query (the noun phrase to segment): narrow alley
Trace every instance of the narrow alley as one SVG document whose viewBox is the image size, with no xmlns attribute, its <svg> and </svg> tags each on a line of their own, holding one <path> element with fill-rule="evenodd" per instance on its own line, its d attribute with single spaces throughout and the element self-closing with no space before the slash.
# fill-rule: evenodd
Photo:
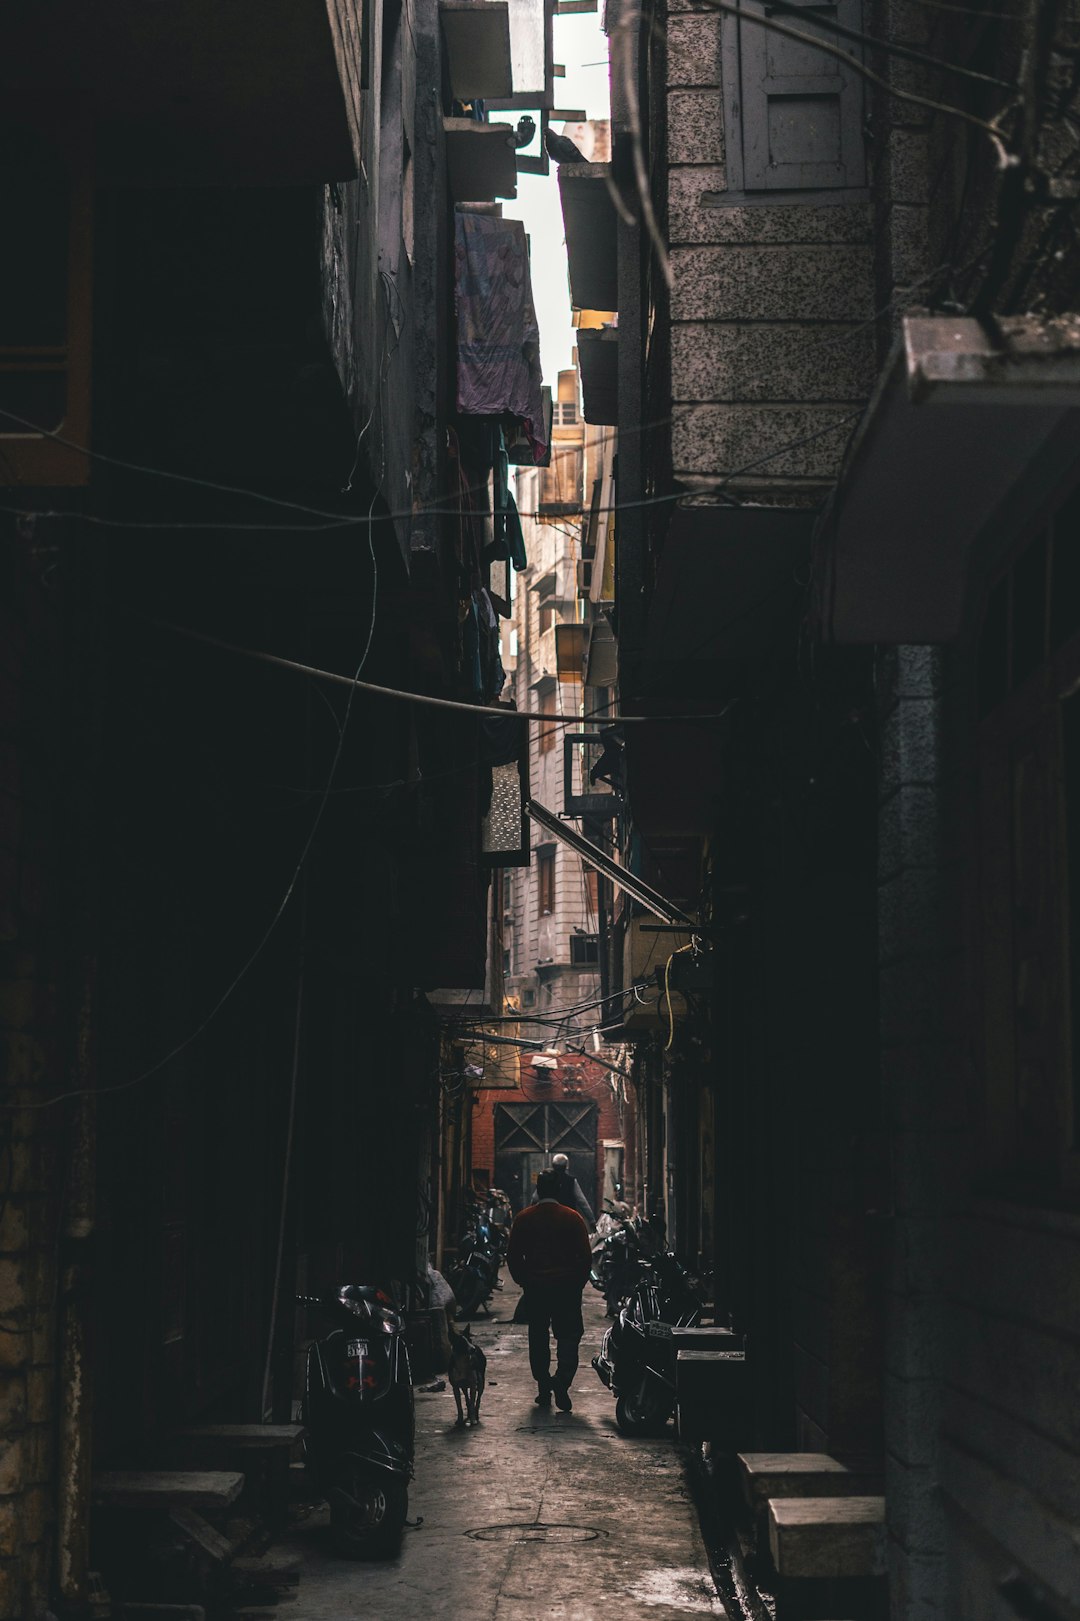
<svg viewBox="0 0 1080 1621">
<path fill-rule="evenodd" d="M 499 1621 L 680 1621 L 696 1616 L 726 1617 L 711 1576 L 694 1505 L 688 1492 L 684 1458 L 670 1437 L 624 1439 L 614 1427 L 614 1402 L 589 1365 L 606 1323 L 601 1296 L 588 1290 L 584 1302 L 585 1331 L 571 1414 L 535 1407 L 524 1328 L 510 1322 L 519 1292 L 509 1279 L 493 1300 L 491 1319 L 479 1318 L 471 1332 L 489 1359 L 479 1427 L 456 1427 L 452 1390 L 416 1394 L 417 1472 L 409 1513 L 421 1521 L 406 1534 L 399 1557 L 383 1564 L 352 1565 L 331 1552 L 326 1511 L 317 1507 L 274 1552 L 300 1561 L 296 1596 L 258 1613 L 273 1621 L 346 1621 L 376 1615 L 383 1621 L 414 1621 L 420 1617 Z"/>
<path fill-rule="evenodd" d="M 0 10 L 0 1621 L 1080 1621 L 1080 0 L 9 0 Z M 513 1271 L 535 1336 L 550 1322 L 567 1373 L 583 1286 L 587 1326 L 571 1412 L 536 1407 Z M 481 1376 L 488 1371 L 479 1425 L 457 1427 L 453 1393 Z"/>
</svg>

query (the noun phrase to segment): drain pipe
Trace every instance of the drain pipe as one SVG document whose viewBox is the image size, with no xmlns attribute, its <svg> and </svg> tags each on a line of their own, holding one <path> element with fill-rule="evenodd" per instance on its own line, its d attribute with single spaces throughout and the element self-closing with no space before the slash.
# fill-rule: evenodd
<svg viewBox="0 0 1080 1621">
<path fill-rule="evenodd" d="M 58 1338 L 59 1401 L 58 1405 L 56 1573 L 58 1591 L 65 1606 L 77 1611 L 86 1600 L 88 1567 L 91 1478 L 91 1395 L 89 1375 L 90 1248 L 94 1227 L 96 1100 L 86 1092 L 72 1101 L 61 1253 L 57 1256 L 60 1314 Z M 84 966 L 83 991 L 77 1026 L 75 1084 L 83 1089 L 91 1085 L 92 1061 L 91 1036 L 96 964 Z"/>
</svg>

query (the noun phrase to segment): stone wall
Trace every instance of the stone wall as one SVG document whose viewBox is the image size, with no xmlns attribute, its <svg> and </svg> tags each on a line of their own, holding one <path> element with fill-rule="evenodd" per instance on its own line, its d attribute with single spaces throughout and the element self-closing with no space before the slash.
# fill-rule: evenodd
<svg viewBox="0 0 1080 1621">
<path fill-rule="evenodd" d="M 1076 1287 L 1080 1223 L 1046 1188 L 1040 1199 L 989 1172 L 995 1105 L 983 1060 L 980 879 L 982 811 L 974 762 L 973 653 L 967 649 L 900 648 L 878 659 L 883 734 L 880 823 L 880 950 L 882 1087 L 890 1138 L 893 1192 L 886 1370 L 887 1497 L 892 1613 L 899 1619 L 941 1617 L 951 1621 L 1007 1621 L 1029 1605 L 1047 1605 L 1041 1613 L 1072 1615 L 1080 1589 L 1080 1568 L 1073 1531 L 1080 1509 L 1074 1391 L 1080 1372 L 1080 1307 Z M 1009 896 L 995 895 L 995 911 L 1008 918 Z"/>
<path fill-rule="evenodd" d="M 871 211 L 867 202 L 769 202 L 767 196 L 727 201 L 720 14 L 695 12 L 685 0 L 675 0 L 667 25 L 667 161 L 665 198 L 674 284 L 671 295 L 671 373 L 673 464 L 676 477 L 692 481 L 738 474 L 730 486 L 789 503 L 813 502 L 835 477 L 854 413 L 868 396 L 873 376 L 873 283 Z"/>
<path fill-rule="evenodd" d="M 943 1241 L 947 1211 L 959 1192 L 956 1171 L 965 1158 L 963 1094 L 963 941 L 957 904 L 957 849 L 941 828 L 957 756 L 947 737 L 948 658 L 938 649 L 901 648 L 883 654 L 878 670 L 882 735 L 879 830 L 879 960 L 882 1090 L 892 1161 L 892 1201 L 885 1387 L 886 1473 L 890 1580 L 894 1615 L 907 1618 L 945 1614 L 944 1527 L 938 1477 L 942 1356 L 942 1310 L 949 1269 Z"/>
</svg>

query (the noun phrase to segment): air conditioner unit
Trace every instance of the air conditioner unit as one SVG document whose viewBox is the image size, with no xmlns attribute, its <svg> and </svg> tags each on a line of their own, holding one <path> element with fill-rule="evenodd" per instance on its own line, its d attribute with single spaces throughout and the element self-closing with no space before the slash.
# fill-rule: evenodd
<svg viewBox="0 0 1080 1621">
<path fill-rule="evenodd" d="M 592 564 L 591 560 L 579 560 L 576 565 L 577 573 L 577 587 L 580 595 L 589 595 L 591 588 Z"/>
</svg>

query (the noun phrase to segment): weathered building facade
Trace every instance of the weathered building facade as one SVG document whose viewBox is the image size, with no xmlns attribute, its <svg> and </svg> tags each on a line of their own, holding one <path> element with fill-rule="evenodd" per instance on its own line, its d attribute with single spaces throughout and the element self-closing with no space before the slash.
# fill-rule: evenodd
<svg viewBox="0 0 1080 1621">
<path fill-rule="evenodd" d="M 1075 176 L 1068 16 L 1047 5 L 1012 16 L 915 5 L 810 10 L 691 5 L 609 15 L 613 63 L 613 167 L 564 166 L 560 176 L 575 301 L 617 308 L 617 402 L 584 384 L 585 419 L 617 425 L 615 622 L 622 712 L 704 717 L 625 728 L 628 812 L 619 833 L 623 859 L 700 919 L 697 951 L 671 931 L 653 1010 L 635 1010 L 642 1111 L 653 1147 L 642 1165 L 642 1193 L 665 1211 L 677 1249 L 716 1266 L 717 1298 L 748 1335 L 749 1448 L 827 1453 L 884 1482 L 883 1555 L 894 1617 L 1074 1614 L 1080 1601 L 1070 1387 L 1078 1371 L 1072 1142 L 1072 561 L 1077 455 Z M 611 920 L 614 983 L 630 986 L 635 919 L 617 910 Z"/>
<path fill-rule="evenodd" d="M 484 981 L 489 883 L 479 832 L 492 777 L 477 721 L 350 687 L 355 676 L 398 691 L 482 701 L 468 624 L 490 575 L 492 457 L 465 455 L 455 347 L 455 230 L 515 190 L 513 124 L 461 117 L 465 86 L 438 5 L 178 9 L 105 18 L 77 7 L 19 8 L 3 21 L 4 145 L 1 182 L 11 235 L 0 296 L 3 677 L 2 834 L 3 1197 L 0 1201 L 0 1613 L 85 1615 L 89 1572 L 106 1558 L 99 1515 L 115 1512 L 100 1471 L 170 1469 L 176 1435 L 194 1421 L 253 1422 L 293 1416 L 294 1293 L 367 1277 L 411 1300 L 438 1213 L 438 1030 L 425 990 Z M 542 43 L 532 79 L 513 80 L 505 8 L 492 8 L 501 92 L 550 104 L 549 14 L 522 7 L 521 26 Z M 169 1591 L 142 1534 L 119 1539 L 101 1573 L 115 1600 Z M 507 432 L 524 423 L 521 396 L 488 407 Z M 528 418 L 534 455 L 548 429 L 537 409 Z"/>
</svg>

